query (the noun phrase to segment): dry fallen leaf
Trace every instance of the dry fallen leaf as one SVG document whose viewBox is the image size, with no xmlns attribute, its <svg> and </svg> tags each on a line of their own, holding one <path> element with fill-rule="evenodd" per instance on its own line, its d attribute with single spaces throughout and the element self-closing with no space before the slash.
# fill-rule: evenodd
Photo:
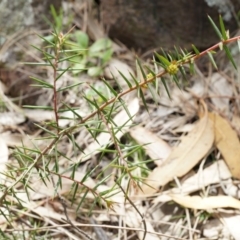
<svg viewBox="0 0 240 240">
<path fill-rule="evenodd" d="M 37 200 L 41 199 L 45 197 L 53 197 L 56 192 L 56 186 L 55 186 L 58 182 L 59 181 L 59 177 L 55 175 L 56 176 L 52 176 L 52 181 L 47 181 L 46 179 L 44 183 L 40 181 L 38 180 L 40 179 L 34 179 L 34 180 L 32 184 L 31 190 L 29 190 L 29 198 L 32 200 Z M 74 182 L 75 181 L 71 180 L 70 172 L 66 172 L 68 173 L 62 174 L 61 181 L 61 188 L 58 189 L 58 193 L 62 195 L 66 195 L 70 196 L 72 188 Z M 88 187 L 93 189 L 96 185 L 96 184 L 92 178 L 88 177 L 84 182 L 84 185 Z M 74 180 L 79 181 L 81 181 L 85 176 L 85 174 L 78 171 L 76 171 L 74 175 Z M 81 186 L 79 183 L 79 188 L 81 188 Z"/>
<path fill-rule="evenodd" d="M 176 195 L 176 193 L 189 194 L 203 189 L 210 185 L 219 183 L 223 181 L 224 180 L 231 178 L 231 174 L 226 164 L 223 160 L 220 160 L 215 162 L 201 171 L 198 171 L 197 173 L 186 179 L 181 182 L 181 186 L 177 188 L 172 188 L 169 192 L 169 190 L 163 192 L 157 197 L 153 200 L 153 203 L 164 202 L 170 201 L 171 199 L 172 198 L 168 195 L 172 193 Z"/>
<path fill-rule="evenodd" d="M 118 214 L 118 215 L 122 216 L 126 225 L 132 228 L 139 228 L 144 229 L 143 223 L 143 219 L 142 218 L 137 211 L 133 208 L 131 204 L 129 204 L 124 195 L 123 192 L 119 192 L 117 189 L 108 197 L 108 201 L 114 202 L 113 203 L 112 208 L 113 212 Z M 159 238 L 157 235 L 151 222 L 146 217 L 145 221 L 147 228 L 147 232 L 145 238 L 145 240 L 159 240 Z M 144 205 L 143 207 L 141 201 L 137 200 L 138 201 L 134 201 L 134 205 L 138 208 L 142 215 L 146 214 L 147 209 Z M 104 185 L 100 185 L 97 190 L 100 192 L 104 192 L 109 191 L 112 187 L 111 185 L 111 187 Z M 144 233 L 144 231 L 136 231 L 137 236 L 138 234 L 138 239 L 143 239 Z"/>
<path fill-rule="evenodd" d="M 239 229 L 240 223 L 240 216 L 239 214 L 235 214 L 219 213 L 219 217 L 220 216 L 223 223 L 228 229 L 231 234 L 234 238 L 236 240 L 240 240 L 240 227 Z"/>
<path fill-rule="evenodd" d="M 172 200 L 181 205 L 187 208 L 196 209 L 200 209 L 204 210 L 218 208 L 234 208 L 239 209 L 240 207 L 240 201 L 232 197 L 228 196 L 217 196 L 205 197 L 203 198 L 199 196 L 184 196 L 181 194 L 170 194 Z"/>
<path fill-rule="evenodd" d="M 240 131 L 240 117 L 238 113 L 234 113 L 232 117 L 231 123 L 234 128 L 238 133 L 239 135 Z"/>
<path fill-rule="evenodd" d="M 209 82 L 210 90 L 209 90 L 211 95 L 218 96 L 227 96 L 223 98 L 219 97 L 215 97 L 211 98 L 211 100 L 216 107 L 218 109 L 226 114 L 228 114 L 229 110 L 229 106 L 230 106 L 229 102 L 233 94 L 233 87 L 225 77 L 218 73 L 214 73 L 211 77 Z"/>
<path fill-rule="evenodd" d="M 132 136 L 139 144 L 144 145 L 143 148 L 145 149 L 147 154 L 154 160 L 156 165 L 160 166 L 164 160 L 168 157 L 171 152 L 171 147 L 163 140 L 148 130 L 142 127 L 138 126 L 134 128 L 130 130 L 131 137 Z"/>
<path fill-rule="evenodd" d="M 149 175 L 145 183 L 142 188 L 144 194 L 148 195 L 156 192 L 159 187 L 167 183 L 172 180 L 175 176 L 180 177 L 184 175 L 189 171 L 208 153 L 212 146 L 214 139 L 213 129 L 212 125 L 212 121 L 209 120 L 205 104 L 205 113 L 203 117 L 199 121 L 196 125 L 194 129 L 187 135 L 183 137 L 181 142 L 172 152 L 166 161 L 161 166 L 154 169 Z"/>
<path fill-rule="evenodd" d="M 47 139 L 41 140 L 36 140 L 36 136 L 26 135 L 25 135 L 18 133 L 12 133 L 9 131 L 7 131 L 0 134 L 0 138 L 3 138 L 7 146 L 13 147 L 20 146 L 20 147 L 25 146 L 26 148 L 33 149 L 36 147 L 34 146 L 38 146 L 38 149 L 43 149 L 49 144 L 51 140 L 50 139 L 46 140 Z"/>
<path fill-rule="evenodd" d="M 209 117 L 213 122 L 215 138 L 215 144 L 221 153 L 229 168 L 230 172 L 231 172 L 233 177 L 240 179 L 240 143 L 237 134 L 232 128 L 228 122 L 228 121 L 223 118 L 217 114 L 213 113 L 209 113 Z"/>
<path fill-rule="evenodd" d="M 26 117 L 22 114 L 24 113 L 14 112 L 2 112 L 0 116 L 0 124 L 6 126 L 14 126 L 22 123 L 26 121 Z"/>
</svg>

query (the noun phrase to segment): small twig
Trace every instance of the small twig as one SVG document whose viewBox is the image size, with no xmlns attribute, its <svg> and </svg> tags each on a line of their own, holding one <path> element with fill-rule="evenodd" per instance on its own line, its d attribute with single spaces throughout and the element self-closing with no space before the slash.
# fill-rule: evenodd
<svg viewBox="0 0 240 240">
<path fill-rule="evenodd" d="M 120 184 L 115 180 L 116 185 L 117 184 L 124 194 L 126 198 L 133 207 L 135 209 L 142 219 L 143 224 L 144 228 L 144 235 L 142 240 L 145 240 L 147 232 L 147 227 L 146 222 L 144 217 L 135 205 L 128 196 L 127 194 Z"/>
<path fill-rule="evenodd" d="M 60 194 L 56 191 L 56 193 L 58 197 L 60 200 L 61 204 L 63 208 L 64 216 L 65 214 L 66 219 L 61 219 L 64 221 L 68 223 L 82 235 L 87 239 L 92 240 L 93 240 L 92 238 L 88 236 L 85 232 L 81 230 L 72 223 L 68 215 L 67 210 L 67 206 L 65 202 L 65 201 Z M 52 176 L 51 177 L 52 183 L 55 189 L 56 189 L 56 185 L 54 180 Z"/>
<path fill-rule="evenodd" d="M 82 235 L 87 239 L 90 240 L 95 240 L 88 235 L 88 234 L 81 230 L 70 221 L 71 220 L 62 219 L 63 221 L 69 224 L 71 225 L 69 226 L 71 226 L 75 229 Z"/>
<path fill-rule="evenodd" d="M 91 223 L 93 224 L 93 228 L 96 234 L 98 239 L 101 240 L 109 240 L 109 239 L 105 231 L 102 231 L 104 230 L 100 227 L 94 226 L 95 224 L 96 226 L 96 222 L 91 216 L 90 220 L 90 224 Z"/>
<path fill-rule="evenodd" d="M 54 49 L 55 51 L 55 56 L 53 64 L 52 62 L 53 70 L 53 102 L 54 106 L 53 109 L 54 111 L 56 124 L 57 128 L 57 132 L 59 133 L 59 124 L 58 107 L 58 98 L 57 85 L 57 81 L 58 75 L 57 77 L 58 64 L 60 52 L 63 42 L 64 37 L 62 33 L 58 33 L 60 34 L 57 37 L 56 35 L 57 41 L 56 48 Z"/>
<path fill-rule="evenodd" d="M 113 229 L 119 229 L 132 231 L 136 231 L 144 232 L 145 230 L 141 228 L 140 228 L 122 227 L 110 225 L 96 224 L 87 224 L 77 223 L 76 226 L 91 227 L 95 226 L 98 227 Z M 173 236 L 170 236 L 170 235 L 157 232 L 147 231 L 147 233 L 166 238 L 170 238 L 178 240 L 187 240 L 184 238 L 177 237 Z M 56 226 L 47 226 L 43 227 L 33 228 L 24 229 L 24 231 L 28 231 L 45 230 L 49 230 L 55 228 L 56 228 Z M 5 232 L 11 232 L 9 233 L 16 232 L 22 232 L 22 229 L 18 229 L 14 228 L 16 229 L 6 229 Z M 66 224 L 59 224 L 57 227 L 67 227 L 71 225 L 68 223 Z M 198 232 L 197 230 L 196 232 Z"/>
<path fill-rule="evenodd" d="M 117 144 L 116 137 L 114 135 L 114 131 L 112 125 L 110 130 L 110 127 L 105 118 L 104 114 L 100 111 L 100 114 L 101 118 L 105 125 L 111 137 L 115 147 L 118 153 L 120 160 L 121 160 L 120 165 L 125 165 L 126 167 L 126 161 L 125 163 L 124 157 L 118 143 Z"/>
</svg>

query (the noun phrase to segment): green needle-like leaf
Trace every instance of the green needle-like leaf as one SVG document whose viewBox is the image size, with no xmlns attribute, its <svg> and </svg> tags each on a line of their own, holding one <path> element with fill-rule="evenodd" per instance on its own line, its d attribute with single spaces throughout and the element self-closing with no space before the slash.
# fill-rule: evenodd
<svg viewBox="0 0 240 240">
<path fill-rule="evenodd" d="M 88 131 L 95 141 L 96 141 L 100 144 L 95 136 L 95 135 L 91 130 L 91 128 L 87 125 L 89 124 L 85 124 L 85 127 Z"/>
<path fill-rule="evenodd" d="M 135 77 L 134 77 L 132 73 L 130 73 L 131 76 L 137 87 L 139 88 L 139 83 Z"/>
<path fill-rule="evenodd" d="M 45 132 L 49 133 L 51 136 L 52 134 L 52 136 L 57 138 L 58 136 L 56 134 L 49 130 L 35 123 L 36 127 L 37 126 Z"/>
<path fill-rule="evenodd" d="M 227 36 L 224 24 L 223 20 L 221 16 L 222 15 L 219 15 L 219 19 L 221 31 L 223 38 L 223 40 L 227 40 L 228 38 L 228 36 Z"/>
<path fill-rule="evenodd" d="M 148 88 L 155 103 L 157 105 L 159 101 L 157 99 L 157 95 L 155 91 L 155 87 L 154 89 L 150 84 L 148 87 Z"/>
<path fill-rule="evenodd" d="M 126 104 L 123 99 L 119 98 L 120 103 L 121 101 L 122 106 L 126 112 L 130 120 L 132 117 L 126 105 Z"/>
<path fill-rule="evenodd" d="M 75 84 L 74 84 L 58 89 L 57 92 L 59 92 L 64 91 L 77 86 L 82 84 L 84 83 L 80 82 Z"/>
<path fill-rule="evenodd" d="M 187 81 L 185 69 L 183 66 L 179 66 L 179 70 L 185 82 L 186 81 Z M 191 73 L 191 68 L 190 71 Z"/>
<path fill-rule="evenodd" d="M 33 62 L 22 62 L 20 63 L 26 65 L 39 66 L 52 66 L 50 64 L 45 62 L 39 63 L 35 62 L 37 63 Z"/>
<path fill-rule="evenodd" d="M 116 97 L 118 94 L 111 86 L 103 77 L 102 80 L 109 89 L 114 96 Z"/>
<path fill-rule="evenodd" d="M 224 49 L 228 58 L 231 62 L 235 69 L 237 69 L 237 67 L 232 57 L 231 53 L 229 49 L 226 45 L 223 45 L 223 49 Z"/>
<path fill-rule="evenodd" d="M 218 70 L 216 63 L 213 57 L 211 52 L 208 51 L 207 53 L 211 62 L 216 70 Z"/>
<path fill-rule="evenodd" d="M 172 76 L 174 81 L 179 89 L 181 90 L 181 86 L 179 84 L 179 80 L 177 76 L 178 75 L 174 75 Z"/>
<path fill-rule="evenodd" d="M 194 75 L 195 71 L 194 64 L 195 63 L 189 62 L 189 69 L 191 74 Z"/>
<path fill-rule="evenodd" d="M 101 97 L 103 100 L 104 101 L 106 102 L 108 99 L 104 96 L 103 95 L 103 94 L 99 92 L 96 88 L 90 85 L 89 85 L 92 90 L 97 93 L 97 95 Z"/>
<path fill-rule="evenodd" d="M 223 36 L 218 28 L 210 16 L 208 16 L 209 19 L 211 24 L 212 24 L 213 27 L 216 33 L 220 39 L 221 40 L 225 39 L 223 37 Z"/>
<path fill-rule="evenodd" d="M 49 110 L 53 111 L 53 108 L 48 106 L 37 106 L 27 105 L 23 105 L 24 108 L 33 109 Z"/>
<path fill-rule="evenodd" d="M 107 123 L 109 123 L 111 119 L 112 115 L 113 111 L 114 113 L 116 101 L 114 101 L 111 107 L 109 112 L 108 113 L 107 119 Z"/>
<path fill-rule="evenodd" d="M 193 43 L 192 46 L 192 47 L 196 55 L 199 55 L 201 53 L 199 51 Z"/>
<path fill-rule="evenodd" d="M 163 65 L 165 67 L 169 66 L 170 64 L 169 60 L 161 55 L 160 55 L 157 53 L 155 53 L 159 60 Z"/>
<path fill-rule="evenodd" d="M 38 83 L 43 87 L 49 88 L 53 89 L 53 85 L 45 81 L 35 77 L 29 77 Z"/>
<path fill-rule="evenodd" d="M 70 67 L 65 69 L 61 72 L 63 73 L 61 73 L 57 76 L 56 81 L 60 78 L 61 78 L 62 75 L 69 70 Z"/>
<path fill-rule="evenodd" d="M 42 36 L 37 34 L 38 37 L 42 39 L 42 40 L 46 42 L 52 46 L 55 46 L 55 44 L 47 39 L 48 38 L 42 37 Z"/>
<path fill-rule="evenodd" d="M 51 59 L 52 58 L 49 58 L 48 54 L 45 52 L 43 52 L 44 55 L 46 59 L 49 63 L 51 65 L 52 69 L 55 69 L 55 67 L 52 62 Z M 56 70 L 57 70 L 57 69 L 56 68 Z"/>
<path fill-rule="evenodd" d="M 137 64 L 139 68 L 144 79 L 148 78 L 147 77 L 140 62 L 138 58 L 137 59 Z"/>
<path fill-rule="evenodd" d="M 85 96 L 83 96 L 84 100 L 85 98 L 86 100 L 90 106 L 92 106 L 96 108 L 97 109 L 99 109 L 99 107 L 97 103 L 93 100 L 92 100 Z"/>
<path fill-rule="evenodd" d="M 132 86 L 132 85 L 128 79 L 124 76 L 122 72 L 118 70 L 119 74 L 120 74 L 127 84 L 130 89 Z"/>
<path fill-rule="evenodd" d="M 59 63 L 62 62 L 66 61 L 79 56 L 81 54 L 78 53 L 64 58 L 59 59 L 58 61 Z"/>
<path fill-rule="evenodd" d="M 164 77 L 161 77 L 161 80 L 167 93 L 169 98 L 171 99 L 171 96 L 166 82 Z"/>
<path fill-rule="evenodd" d="M 83 196 L 81 196 L 81 198 L 79 199 L 81 199 L 78 205 L 76 211 L 77 209 L 77 213 L 85 200 L 86 202 L 86 197 L 89 191 L 88 189 L 83 189 L 85 190 L 85 194 L 84 192 Z M 73 204 L 76 195 L 75 193 L 73 200 L 72 198 L 72 202 Z M 75 192 L 77 192 L 76 190 Z"/>
<path fill-rule="evenodd" d="M 155 77 L 157 75 L 155 73 L 150 67 L 146 66 L 146 70 L 147 69 L 149 73 L 151 73 L 152 76 L 150 77 Z"/>
<path fill-rule="evenodd" d="M 139 93 L 145 108 L 148 113 L 149 113 L 146 101 L 144 97 L 144 96 L 143 92 L 141 88 L 139 88 Z"/>
</svg>

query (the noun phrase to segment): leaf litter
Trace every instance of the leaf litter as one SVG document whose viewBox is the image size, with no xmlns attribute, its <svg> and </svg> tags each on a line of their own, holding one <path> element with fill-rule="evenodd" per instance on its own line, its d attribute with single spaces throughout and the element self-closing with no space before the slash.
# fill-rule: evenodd
<svg viewBox="0 0 240 240">
<path fill-rule="evenodd" d="M 93 169 L 101 165 L 96 161 L 104 149 L 109 149 L 115 144 L 105 125 L 106 133 L 100 133 L 94 141 L 84 129 L 79 130 L 78 143 L 83 149 L 81 153 L 75 151 L 74 146 L 63 138 L 58 147 L 59 152 L 65 153 L 68 158 L 62 156 L 58 159 L 61 166 L 59 172 L 65 177 L 60 180 L 58 175 L 45 176 L 45 183 L 39 180 L 35 171 L 32 178 L 28 180 L 32 189 L 28 190 L 28 195 L 20 193 L 15 197 L 8 195 L 5 199 L 18 205 L 17 197 L 22 200 L 21 204 L 27 211 L 19 209 L 0 209 L 7 215 L 14 212 L 24 219 L 32 218 L 45 223 L 50 229 L 55 228 L 59 233 L 59 239 L 84 239 L 84 233 L 76 230 L 70 223 L 65 221 L 67 216 L 72 224 L 78 227 L 97 239 L 97 234 L 93 227 L 95 221 L 98 228 L 102 229 L 105 234 L 106 239 L 127 239 L 131 234 L 133 239 L 145 239 L 149 240 L 166 239 L 189 239 L 189 235 L 197 239 L 203 239 L 211 236 L 202 227 L 214 231 L 214 239 L 221 239 L 221 232 L 214 227 L 213 220 L 217 220 L 222 231 L 227 229 L 233 239 L 239 239 L 240 182 L 239 145 L 239 116 L 237 107 L 234 103 L 234 94 L 239 93 L 239 88 L 221 74 L 215 73 L 205 78 L 198 68 L 198 75 L 191 79 L 192 83 L 182 90 L 172 86 L 172 100 L 169 100 L 160 82 L 159 90 L 163 94 L 158 98 L 159 105 L 154 104 L 150 91 L 146 90 L 144 94 L 149 107 L 148 114 L 144 109 L 143 103 L 133 96 L 126 100 L 132 119 L 128 123 L 128 115 L 125 110 L 121 110 L 113 119 L 116 129 L 119 128 L 116 140 L 120 142 L 123 138 L 128 139 L 129 134 L 139 145 L 143 145 L 144 157 L 150 159 L 154 166 L 145 165 L 145 170 L 144 174 L 138 169 L 132 172 L 144 180 L 140 187 L 136 189 L 136 185 L 128 179 L 123 180 L 121 184 L 124 189 L 128 191 L 129 197 L 144 217 L 140 216 L 122 193 L 116 190 L 107 200 L 113 203 L 109 209 L 105 203 L 99 203 L 98 209 L 92 211 L 93 222 L 86 217 L 94 198 L 94 194 L 86 193 L 88 203 L 79 207 L 69 200 L 73 195 L 72 180 L 81 182 L 88 170 L 90 164 Z M 12 176 L 4 173 L 9 163 L 16 164 L 12 154 L 12 148 L 20 148 L 24 145 L 27 149 L 38 145 L 43 150 L 47 145 L 47 141 L 33 140 L 38 137 L 45 137 L 41 131 L 33 131 L 29 125 L 22 127 L 29 118 L 34 123 L 53 120 L 52 111 L 21 111 L 4 95 L 9 108 L 12 112 L 7 111 L 0 117 L 1 131 L 0 140 L 1 180 L 7 180 L 6 186 L 10 186 L 18 176 Z M 118 70 L 129 77 L 128 72 L 135 73 L 118 54 L 120 59 L 113 59 L 105 70 L 105 76 L 111 78 L 113 74 L 121 88 L 126 88 L 126 82 L 121 80 Z M 97 174 L 89 176 L 85 182 L 86 186 L 90 188 L 96 187 L 96 193 L 110 192 L 115 185 L 111 178 L 102 184 Z M 97 24 L 92 19 L 84 24 L 89 27 L 94 40 L 104 36 Z M 114 44 L 117 53 L 125 51 L 126 59 L 133 61 L 132 55 L 124 47 Z M 74 178 L 65 170 L 77 162 L 81 162 L 80 167 L 76 169 Z M 61 127 L 66 127 L 75 121 L 70 112 L 63 116 L 70 119 L 62 122 Z M 1 217 L 1 230 L 12 232 L 5 218 Z M 107 167 L 113 155 L 104 155 L 102 160 Z M 81 104 L 78 114 L 84 117 L 87 111 Z M 78 102 L 77 95 L 73 92 L 71 101 Z M 139 162 L 146 159 L 142 159 L 136 154 L 133 159 Z M 80 200 L 84 195 L 80 188 L 77 196 Z M 16 184 L 16 190 L 23 188 L 22 184 Z M 19 222 L 14 221 L 16 229 L 20 228 Z M 109 171 L 107 175 L 114 176 L 114 172 Z M 143 219 L 147 227 L 147 233 L 144 228 Z M 198 110 L 203 108 L 203 112 L 199 115 Z M 43 96 L 38 102 L 45 101 Z M 57 189 L 57 184 L 62 186 Z M 63 212 L 67 210 L 67 215 Z"/>
<path fill-rule="evenodd" d="M 214 138 L 212 123 L 209 119 L 207 109 L 205 104 L 204 106 L 204 115 L 195 126 L 195 128 L 187 135 L 182 137 L 180 144 L 176 147 L 173 150 L 169 156 L 165 161 L 163 165 L 161 165 L 153 170 L 149 175 L 146 181 L 146 184 L 142 188 L 143 193 L 147 195 L 155 192 L 161 186 L 166 185 L 170 181 L 176 176 L 181 177 L 191 170 L 210 150 L 212 146 Z"/>
<path fill-rule="evenodd" d="M 215 140 L 214 141 L 216 146 L 221 153 L 229 168 L 231 172 L 233 177 L 240 179 L 240 169 L 238 165 L 240 161 L 240 144 L 238 136 L 236 132 L 231 126 L 229 122 L 218 114 L 210 113 L 209 112 L 209 116 L 213 123 L 215 136 Z"/>
</svg>

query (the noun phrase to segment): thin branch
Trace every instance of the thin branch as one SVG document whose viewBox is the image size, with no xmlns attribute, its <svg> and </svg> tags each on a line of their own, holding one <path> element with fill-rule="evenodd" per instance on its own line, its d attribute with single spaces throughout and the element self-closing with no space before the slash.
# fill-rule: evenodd
<svg viewBox="0 0 240 240">
<path fill-rule="evenodd" d="M 146 222 L 144 217 L 135 205 L 128 196 L 127 194 L 120 184 L 115 180 L 116 185 L 117 184 L 124 194 L 126 198 L 133 207 L 135 209 L 142 219 L 143 224 L 144 228 L 144 235 L 142 240 L 145 240 L 147 232 L 147 227 Z"/>
</svg>

